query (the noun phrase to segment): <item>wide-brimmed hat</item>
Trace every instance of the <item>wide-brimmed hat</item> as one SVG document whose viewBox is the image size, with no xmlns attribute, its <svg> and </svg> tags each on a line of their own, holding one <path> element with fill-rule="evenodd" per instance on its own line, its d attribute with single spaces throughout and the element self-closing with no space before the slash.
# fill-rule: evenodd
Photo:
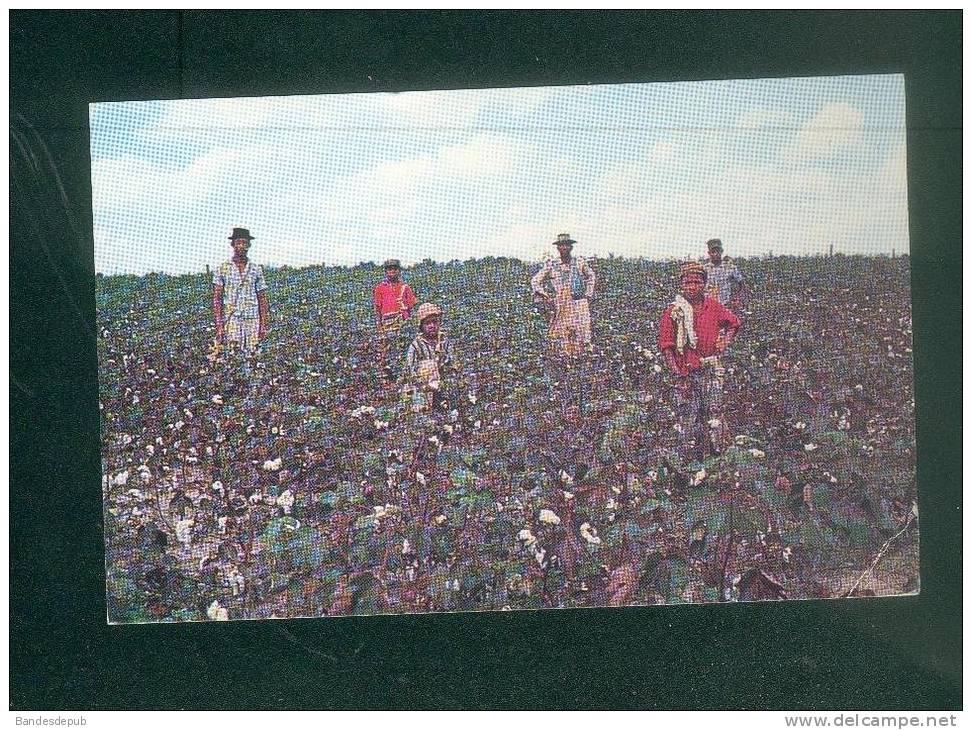
<svg viewBox="0 0 972 730">
<path fill-rule="evenodd" d="M 246 228 L 234 227 L 232 235 L 229 238 L 229 240 L 234 240 L 242 238 L 249 240 L 253 240 L 254 238 Z"/>
<path fill-rule="evenodd" d="M 420 325 L 423 321 L 423 320 L 431 316 L 442 316 L 443 312 L 439 307 L 431 303 L 423 303 L 418 307 L 417 314 L 417 318 Z"/>
<path fill-rule="evenodd" d="M 688 262 L 680 265 L 679 270 L 680 279 L 692 275 L 700 276 L 704 281 L 707 280 L 707 272 L 703 265 L 696 262 Z"/>
<path fill-rule="evenodd" d="M 383 263 L 383 268 L 387 269 L 390 268 L 394 268 L 401 269 L 401 264 L 400 260 L 396 259 L 388 259 Z"/>
<path fill-rule="evenodd" d="M 563 233 L 558 234 L 557 238 L 553 243 L 553 245 L 573 245 L 577 242 L 571 238 L 569 233 Z"/>
<path fill-rule="evenodd" d="M 714 238 L 707 241 L 706 243 L 708 250 L 723 250 L 722 239 Z"/>
</svg>

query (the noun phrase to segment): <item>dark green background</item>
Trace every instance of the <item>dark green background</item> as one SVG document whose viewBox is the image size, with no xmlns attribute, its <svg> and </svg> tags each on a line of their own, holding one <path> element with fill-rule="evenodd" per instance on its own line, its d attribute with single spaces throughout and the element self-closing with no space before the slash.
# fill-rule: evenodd
<svg viewBox="0 0 972 730">
<path fill-rule="evenodd" d="M 10 481 L 10 695 L 12 709 L 97 708 L 453 708 L 912 709 L 961 707 L 961 13 L 444 13 L 11 12 Z M 87 106 L 88 101 L 859 73 L 902 72 L 906 75 L 909 196 L 913 282 L 922 574 L 921 597 L 782 604 L 731 605 L 107 627 L 101 513 Z"/>
</svg>

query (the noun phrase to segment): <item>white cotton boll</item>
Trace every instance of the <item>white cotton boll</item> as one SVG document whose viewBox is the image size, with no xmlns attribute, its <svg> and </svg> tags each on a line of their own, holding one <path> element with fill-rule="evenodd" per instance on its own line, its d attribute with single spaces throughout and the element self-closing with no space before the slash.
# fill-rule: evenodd
<svg viewBox="0 0 972 730">
<path fill-rule="evenodd" d="M 211 399 L 211 402 L 217 405 L 223 405 L 223 400 L 222 396 L 217 394 L 218 395 L 214 395 Z"/>
<path fill-rule="evenodd" d="M 713 418 L 708 421 L 708 424 L 710 428 L 717 428 L 721 425 L 721 421 L 719 419 Z"/>
<path fill-rule="evenodd" d="M 563 494 L 565 501 L 569 501 L 573 499 L 574 497 L 574 493 L 564 490 Z"/>
<path fill-rule="evenodd" d="M 266 460 L 263 465 L 263 469 L 266 471 L 277 471 L 281 468 L 282 464 L 282 458 L 278 457 L 277 459 L 271 460 Z"/>
<path fill-rule="evenodd" d="M 277 506 L 281 507 L 285 515 L 289 515 L 292 509 L 294 502 L 294 497 L 291 491 L 288 489 L 279 495 L 276 501 Z"/>
<path fill-rule="evenodd" d="M 439 514 L 441 515 L 437 515 L 434 519 L 434 523 L 441 526 L 443 524 L 447 521 L 447 517 L 444 515 Z"/>
<path fill-rule="evenodd" d="M 799 431 L 805 430 L 806 426 L 805 422 L 799 421 L 794 425 L 795 429 Z"/>
<path fill-rule="evenodd" d="M 531 546 L 537 541 L 531 530 L 527 529 L 521 529 L 517 536 L 517 540 L 521 542 L 525 543 L 526 546 Z"/>
<path fill-rule="evenodd" d="M 224 621 L 229 621 L 228 610 L 220 605 L 218 601 L 214 600 L 207 610 L 207 615 L 211 620 Z"/>
<path fill-rule="evenodd" d="M 765 458 L 766 455 L 764 451 L 759 449 L 753 448 L 748 451 L 754 458 L 761 459 Z"/>
<path fill-rule="evenodd" d="M 467 394 L 467 398 L 471 404 L 476 404 L 477 400 L 477 396 L 474 393 L 470 392 Z"/>
<path fill-rule="evenodd" d="M 131 473 L 127 469 L 119 473 L 114 476 L 112 481 L 114 485 L 119 486 L 125 486 L 127 483 Z"/>
<path fill-rule="evenodd" d="M 662 372 L 662 368 L 659 364 L 655 363 L 652 367 L 653 372 L 658 373 Z"/>
<path fill-rule="evenodd" d="M 178 420 L 174 425 L 175 430 L 180 430 L 185 426 L 185 422 L 182 420 Z"/>
<path fill-rule="evenodd" d="M 411 546 L 409 541 L 406 537 L 403 542 L 402 549 L 402 554 L 405 555 L 409 554 L 411 551 Z"/>
<path fill-rule="evenodd" d="M 424 474 L 420 472 L 416 472 L 416 479 L 418 483 L 424 486 L 427 482 L 426 478 Z"/>
<path fill-rule="evenodd" d="M 221 533 L 225 535 L 227 527 L 227 516 L 222 516 L 218 518 L 217 522 Z"/>
<path fill-rule="evenodd" d="M 539 516 L 540 521 L 546 524 L 557 525 L 561 524 L 561 519 L 554 512 L 548 509 L 541 509 Z"/>
<path fill-rule="evenodd" d="M 804 446 L 805 451 L 810 452 L 811 452 L 819 448 L 816 444 L 812 443 L 809 443 Z"/>
<path fill-rule="evenodd" d="M 386 517 L 389 517 L 400 512 L 400 508 L 395 505 L 390 504 L 386 504 L 383 506 L 379 505 L 373 507 L 375 519 L 382 519 Z"/>
<path fill-rule="evenodd" d="M 147 445 L 145 450 L 150 457 L 154 455 L 155 449 L 153 445 L 149 444 L 150 445 Z"/>
<path fill-rule="evenodd" d="M 574 480 L 572 476 L 564 470 L 561 470 L 559 475 L 561 480 L 564 484 L 568 486 L 572 485 Z"/>
<path fill-rule="evenodd" d="M 534 556 L 539 566 L 543 567 L 545 561 L 546 553 L 546 549 L 540 548 L 535 551 Z"/>
<path fill-rule="evenodd" d="M 590 544 L 596 545 L 601 544 L 601 539 L 598 537 L 596 529 L 592 527 L 589 523 L 585 522 L 580 526 L 580 532 L 583 538 Z"/>
<path fill-rule="evenodd" d="M 692 486 L 697 486 L 703 482 L 707 478 L 707 471 L 703 468 L 695 473 L 692 478 L 690 482 Z"/>
<path fill-rule="evenodd" d="M 192 529 L 194 525 L 194 520 L 191 518 L 183 520 L 177 520 L 175 523 L 175 530 L 177 539 L 183 546 L 187 546 L 191 543 L 192 535 Z"/>
<path fill-rule="evenodd" d="M 785 562 L 789 562 L 792 555 L 792 547 L 788 546 L 782 551 L 782 557 Z"/>
<path fill-rule="evenodd" d="M 259 503 L 263 500 L 263 496 L 261 492 L 258 491 L 251 494 L 249 498 L 249 502 L 254 505 Z"/>
</svg>

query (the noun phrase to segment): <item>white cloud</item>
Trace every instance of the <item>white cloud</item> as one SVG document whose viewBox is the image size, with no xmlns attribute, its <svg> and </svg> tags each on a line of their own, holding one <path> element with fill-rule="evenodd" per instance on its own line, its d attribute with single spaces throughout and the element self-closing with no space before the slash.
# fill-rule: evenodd
<svg viewBox="0 0 972 730">
<path fill-rule="evenodd" d="M 233 225 L 249 226 L 256 237 L 253 259 L 269 264 L 353 263 L 396 255 L 408 263 L 429 257 L 439 260 L 493 254 L 536 260 L 554 253 L 549 241 L 566 230 L 578 240 L 577 253 L 659 257 L 701 255 L 705 238 L 722 236 L 731 254 L 823 251 L 831 240 L 849 250 L 888 250 L 892 239 L 899 251 L 907 250 L 906 182 L 903 133 L 863 125 L 864 114 L 852 104 L 820 102 L 814 117 L 798 128 L 794 114 L 801 106 L 714 112 L 708 117 L 670 90 L 653 106 L 647 86 L 628 97 L 626 88 L 554 88 L 158 102 L 116 116 L 122 135 L 111 137 L 111 115 L 97 108 L 98 151 L 114 142 L 110 158 L 96 156 L 92 163 L 97 265 L 139 252 L 144 259 L 128 270 L 199 270 L 228 256 L 227 234 Z M 157 118 L 148 133 L 137 121 Z M 882 161 L 873 158 L 890 144 L 891 150 Z"/>
<path fill-rule="evenodd" d="M 796 159 L 826 159 L 858 148 L 863 138 L 863 114 L 855 107 L 842 103 L 824 105 L 797 133 L 794 145 L 793 154 Z"/>
<path fill-rule="evenodd" d="M 793 115 L 783 110 L 762 108 L 757 108 L 743 114 L 735 121 L 735 128 L 752 131 L 767 129 L 792 127 L 796 124 Z"/>
</svg>

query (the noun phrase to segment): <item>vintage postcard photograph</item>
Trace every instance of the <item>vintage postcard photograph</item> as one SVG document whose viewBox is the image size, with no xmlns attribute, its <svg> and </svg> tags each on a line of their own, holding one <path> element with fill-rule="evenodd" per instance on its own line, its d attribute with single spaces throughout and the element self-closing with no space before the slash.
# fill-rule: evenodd
<svg viewBox="0 0 972 730">
<path fill-rule="evenodd" d="M 665 83 L 95 103 L 90 110 L 107 609 L 110 624 L 892 596 L 919 592 L 919 567 L 904 78 L 900 74 Z"/>
</svg>

